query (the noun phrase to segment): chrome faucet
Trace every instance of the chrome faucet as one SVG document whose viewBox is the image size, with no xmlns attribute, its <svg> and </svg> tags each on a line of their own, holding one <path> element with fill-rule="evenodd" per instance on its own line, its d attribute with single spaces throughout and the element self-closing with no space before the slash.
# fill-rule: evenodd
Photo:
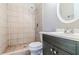
<svg viewBox="0 0 79 59">
<path fill-rule="evenodd" d="M 64 33 L 71 34 L 69 33 L 73 34 L 74 32 L 75 31 L 71 28 L 69 28 L 67 27 L 64 31 Z"/>
</svg>

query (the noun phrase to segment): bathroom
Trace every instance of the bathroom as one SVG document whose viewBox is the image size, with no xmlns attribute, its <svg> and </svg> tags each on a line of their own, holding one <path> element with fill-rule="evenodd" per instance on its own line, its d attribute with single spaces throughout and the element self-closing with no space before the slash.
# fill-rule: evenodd
<svg viewBox="0 0 79 59">
<path fill-rule="evenodd" d="M 39 42 L 43 45 L 40 46 L 42 46 L 42 50 L 44 50 L 41 52 L 45 55 L 62 55 L 66 54 L 65 55 L 69 54 L 69 55 L 73 54 L 71 55 L 75 55 L 78 53 L 74 51 L 78 48 L 75 48 L 78 43 L 78 36 L 79 30 L 78 32 L 79 28 L 79 21 L 77 18 L 74 22 L 73 20 L 75 19 L 70 20 L 71 18 L 68 20 L 69 19 L 64 20 L 68 22 L 62 22 L 62 18 L 61 20 L 60 15 L 58 18 L 59 13 L 58 15 L 58 4 L 62 4 L 60 3 L 0 3 L 0 39 L 1 37 L 0 42 L 0 55 L 30 55 L 31 53 L 29 49 L 29 45 L 34 42 L 34 43 Z M 56 43 L 59 43 L 65 45 L 61 47 L 59 46 L 57 45 L 59 44 L 53 45 L 55 46 L 51 45 L 54 43 L 55 44 L 53 41 L 52 43 L 52 37 L 54 41 L 55 41 L 54 38 L 56 39 L 57 38 L 57 39 L 62 38 L 58 41 Z M 67 40 L 65 39 L 70 40 L 66 42 L 70 45 L 69 46 L 66 44 L 61 43 L 63 42 L 64 42 L 63 40 L 65 40 Z M 71 45 L 72 43 L 71 44 L 72 40 L 74 43 L 73 46 Z M 77 40 L 73 41 L 75 39 L 70 39 L 72 38 L 76 38 Z M 75 3 L 70 3 L 70 5 L 71 5 Z M 78 14 L 76 11 L 77 15 L 78 17 Z M 73 23 L 69 23 L 69 21 L 71 22 Z M 74 32 L 76 33 L 78 34 L 74 34 Z M 75 5 L 78 6 L 79 4 Z M 48 50 L 43 49 L 45 48 Z M 64 4 L 66 4 L 65 2 Z M 69 14 L 71 14 L 70 12 Z M 55 37 L 53 36 L 57 36 Z M 50 38 L 51 40 L 49 40 Z M 60 42 L 60 41 L 62 41 L 62 42 Z M 62 40 L 61 40 L 62 39 L 64 39 Z M 45 44 L 45 47 L 44 46 Z M 69 48 L 70 47 L 72 48 Z M 73 51 L 75 52 L 72 52 Z"/>
<path fill-rule="evenodd" d="M 42 9 L 41 10 L 41 5 L 40 3 L 36 4 L 37 3 L 0 3 L 0 19 L 1 17 L 0 24 L 0 28 L 1 26 L 0 31 L 0 37 L 1 37 L 0 41 L 1 39 L 0 44 L 0 54 L 2 55 L 6 55 L 4 54 L 9 55 L 16 55 L 20 54 L 23 55 L 21 54 L 29 55 L 28 50 L 28 44 L 32 43 L 30 42 L 40 41 L 40 39 L 39 37 L 36 41 L 36 37 L 35 32 L 38 36 L 39 35 L 38 32 L 39 30 L 38 29 L 36 29 L 37 24 L 37 20 L 35 19 L 39 18 L 37 19 L 41 21 L 40 18 L 41 20 L 41 15 L 39 15 Z M 38 8 L 39 6 L 39 10 Z M 40 28 L 40 32 L 41 30 Z M 41 25 L 41 22 L 40 23 Z"/>
</svg>

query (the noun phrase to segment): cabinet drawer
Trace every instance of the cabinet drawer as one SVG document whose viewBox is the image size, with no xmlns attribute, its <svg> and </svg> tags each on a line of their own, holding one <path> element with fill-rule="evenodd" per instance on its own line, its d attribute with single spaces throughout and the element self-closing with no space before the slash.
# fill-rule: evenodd
<svg viewBox="0 0 79 59">
<path fill-rule="evenodd" d="M 43 37 L 43 41 L 44 40 L 50 43 L 51 44 L 56 46 L 59 47 L 59 48 L 64 50 L 72 54 L 73 54 L 77 53 L 75 51 L 76 47 L 75 49 L 76 45 L 75 46 L 76 42 L 68 39 L 61 38 L 52 36 L 46 35 L 44 33 Z"/>
</svg>

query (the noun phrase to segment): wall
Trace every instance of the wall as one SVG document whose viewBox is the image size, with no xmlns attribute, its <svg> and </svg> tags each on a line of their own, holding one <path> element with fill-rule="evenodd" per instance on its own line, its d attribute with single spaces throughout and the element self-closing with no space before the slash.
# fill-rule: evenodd
<svg viewBox="0 0 79 59">
<path fill-rule="evenodd" d="M 77 17 L 79 17 L 79 3 L 74 3 L 74 15 L 75 19 Z"/>
<path fill-rule="evenodd" d="M 78 28 L 79 30 L 79 25 L 78 27 L 79 23 L 79 20 L 78 20 L 74 22 L 69 24 L 65 24 L 60 21 L 57 27 L 58 28 L 68 28 L 66 27 L 73 28 Z M 78 15 L 78 9 L 77 8 L 73 10 L 76 10 L 77 13 L 74 14 Z M 78 6 L 78 4 L 75 4 L 76 8 Z M 58 18 L 58 20 L 59 20 L 59 19 Z"/>
<path fill-rule="evenodd" d="M 57 18 L 57 14 L 56 11 L 57 13 L 56 6 L 57 6 L 56 3 L 47 3 L 45 4 L 46 3 L 42 4 L 42 18 L 43 22 L 42 20 L 43 28 L 42 26 L 44 32 L 45 31 L 56 31 L 56 29 L 60 22 L 59 21 Z"/>
<path fill-rule="evenodd" d="M 29 3 L 26 4 L 22 3 L 24 4 L 20 3 L 12 3 L 14 4 L 10 3 L 12 4 L 8 4 L 8 27 L 9 41 L 9 45 L 13 45 L 27 43 L 27 44 L 35 40 L 35 12 L 34 14 L 35 10 L 34 12 L 35 8 L 35 5 L 33 4 L 27 4 Z"/>
<path fill-rule="evenodd" d="M 42 5 L 43 4 L 39 3 L 37 4 L 36 5 L 36 9 L 35 13 L 36 11 L 35 15 L 36 13 L 35 22 L 35 37 L 36 41 L 40 41 L 40 36 L 39 32 L 43 31 L 42 30 Z M 38 25 L 37 26 L 37 24 L 38 24 Z"/>
<path fill-rule="evenodd" d="M 2 4 L 4 3 L 1 4 L 0 2 L 0 55 L 3 51 L 4 53 L 4 51 L 8 44 L 8 40 L 7 37 L 8 37 L 7 34 L 8 36 L 7 29 L 7 4 Z"/>
<path fill-rule="evenodd" d="M 45 31 L 51 31 L 49 32 L 54 31 L 56 31 L 57 28 L 64 28 L 68 27 L 73 28 L 78 28 L 79 30 L 79 25 L 78 27 L 79 23 L 79 20 L 78 20 L 74 22 L 69 24 L 65 24 L 60 21 L 57 16 L 57 4 L 55 3 L 50 4 L 52 3 L 45 3 L 47 4 L 43 4 L 42 9 L 43 9 L 42 12 L 42 18 L 43 22 L 42 20 L 43 24 L 43 28 L 42 26 L 44 32 Z"/>
</svg>

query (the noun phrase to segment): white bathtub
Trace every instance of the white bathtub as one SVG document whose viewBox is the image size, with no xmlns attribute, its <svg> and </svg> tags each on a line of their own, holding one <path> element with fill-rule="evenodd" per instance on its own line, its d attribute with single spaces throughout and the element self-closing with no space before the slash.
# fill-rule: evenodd
<svg viewBox="0 0 79 59">
<path fill-rule="evenodd" d="M 25 49 L 17 50 L 12 52 L 1 54 L 4 55 L 30 55 L 29 50 L 28 48 L 23 48 Z"/>
<path fill-rule="evenodd" d="M 3 54 L 0 55 L 30 55 L 29 49 L 28 48 L 28 44 L 20 44 L 18 45 L 8 46 L 6 49 Z"/>
</svg>

